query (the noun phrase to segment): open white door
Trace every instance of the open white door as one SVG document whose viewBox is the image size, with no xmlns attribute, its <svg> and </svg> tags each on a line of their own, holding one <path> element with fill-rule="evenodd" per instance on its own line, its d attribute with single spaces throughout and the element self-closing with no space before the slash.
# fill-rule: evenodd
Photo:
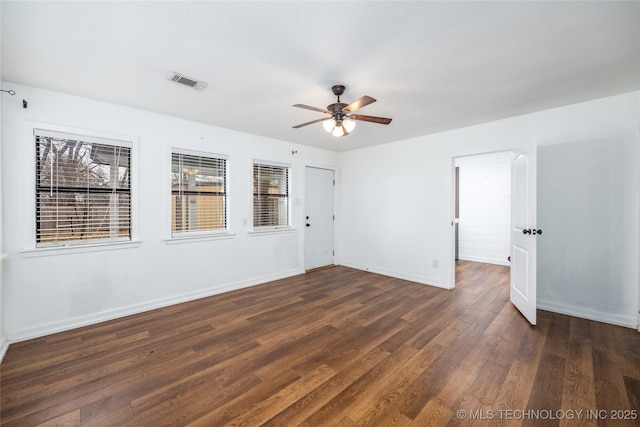
<svg viewBox="0 0 640 427">
<path fill-rule="evenodd" d="M 305 176 L 305 259 L 305 269 L 309 270 L 334 264 L 334 208 L 334 171 L 330 170 L 311 167 L 306 167 Z"/>
<path fill-rule="evenodd" d="M 511 260 L 510 297 L 511 301 L 532 325 L 536 325 L 536 306 L 537 302 L 536 287 L 536 237 L 543 232 L 536 228 L 536 184 L 536 146 L 533 141 L 524 148 L 515 151 L 512 163 L 512 185 L 511 189 L 512 199 Z"/>
</svg>

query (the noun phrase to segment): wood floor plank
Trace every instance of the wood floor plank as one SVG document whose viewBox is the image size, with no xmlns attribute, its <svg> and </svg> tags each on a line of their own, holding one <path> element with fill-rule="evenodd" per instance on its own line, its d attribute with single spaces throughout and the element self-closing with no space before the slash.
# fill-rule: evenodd
<svg viewBox="0 0 640 427">
<path fill-rule="evenodd" d="M 74 427 L 81 426 L 80 419 L 80 409 L 75 410 L 70 412 L 71 413 L 64 414 L 59 417 L 46 421 L 38 425 L 38 427 Z"/>
<path fill-rule="evenodd" d="M 235 426 L 244 426 L 261 425 L 300 399 L 306 394 L 334 376 L 337 372 L 325 364 L 310 372 L 293 383 L 285 387 L 262 401 L 255 404 L 248 408 L 229 423 Z"/>
<path fill-rule="evenodd" d="M 581 411 L 585 413 L 591 408 L 596 407 L 595 400 L 595 393 L 594 376 L 589 321 L 576 318 L 570 318 L 570 322 L 567 361 L 562 402 L 562 409 L 566 411 Z M 598 421 L 584 416 L 576 419 L 565 419 L 560 421 L 560 426 L 596 426 Z"/>
<path fill-rule="evenodd" d="M 329 425 L 337 422 L 342 418 L 346 417 L 355 422 L 351 414 L 353 406 L 357 404 L 361 398 L 366 397 L 370 389 L 376 386 L 384 374 L 400 365 L 403 359 L 415 354 L 416 350 L 409 346 L 404 346 L 381 361 L 364 375 L 360 377 L 302 423 L 300 425 L 308 426 Z"/>
<path fill-rule="evenodd" d="M 570 334 L 570 317 L 561 314 L 549 313 L 549 315 L 552 319 L 545 343 L 545 352 L 554 354 L 566 358 L 568 354 L 568 342 L 567 338 Z"/>
<path fill-rule="evenodd" d="M 535 380 L 540 359 L 542 355 L 549 323 L 542 318 L 535 330 L 530 326 L 522 316 L 518 316 L 501 341 L 500 345 L 496 349 L 496 357 L 503 360 L 495 362 L 499 365 L 511 363 L 508 371 L 493 402 L 478 390 L 488 387 L 483 384 L 484 379 L 479 376 L 476 387 L 462 400 L 461 407 L 469 414 L 473 411 L 481 411 L 482 416 L 492 410 L 499 425 L 521 425 L 522 419 L 509 419 L 504 411 L 522 411 L 526 409 Z M 476 419 L 471 425 L 491 425 L 490 420 Z M 454 425 L 465 425 L 464 420 L 454 419 Z"/>
<path fill-rule="evenodd" d="M 339 373 L 321 385 L 265 423 L 264 426 L 280 426 L 282 427 L 300 425 L 305 420 L 325 406 L 333 399 L 375 367 L 379 363 L 390 355 L 388 352 L 383 351 L 376 347 L 373 350 L 359 358 L 355 359 Z"/>
<path fill-rule="evenodd" d="M 413 420 L 410 425 L 413 427 L 438 427 L 447 425 L 448 421 L 452 418 L 453 412 L 446 407 L 440 405 L 434 401 L 429 401 L 420 412 Z"/>
<path fill-rule="evenodd" d="M 622 425 L 634 425 L 633 420 L 621 421 L 612 420 L 610 414 L 614 411 L 632 410 L 629 401 L 628 392 L 625 387 L 624 378 L 615 365 L 614 359 L 609 352 L 600 350 L 593 349 L 593 361 L 594 369 L 596 406 L 606 414 L 606 419 L 602 420 L 598 423 L 605 426 Z"/>
<path fill-rule="evenodd" d="M 214 397 L 203 404 L 206 407 L 214 406 L 209 410 L 201 414 L 195 419 L 185 417 L 184 415 L 175 420 L 164 425 L 181 425 L 194 427 L 199 426 L 205 427 L 221 425 L 228 425 L 232 419 L 241 415 L 247 408 L 251 407 L 266 399 L 299 380 L 300 376 L 289 370 L 283 372 L 268 382 L 262 382 L 258 385 L 250 389 L 250 392 L 241 394 L 235 398 L 220 406 L 218 405 L 219 401 Z M 164 423 L 164 420 L 156 420 L 160 423 Z"/>
<path fill-rule="evenodd" d="M 532 420 L 497 418 L 498 411 L 537 409 L 587 411 L 636 410 L 640 400 L 640 334 L 633 330 L 538 310 L 538 325 L 532 328 L 509 302 L 509 267 L 457 261 L 455 290 L 447 290 L 344 267 L 330 268 L 11 345 L 0 367 L 0 422 L 3 426 L 222 426 L 231 425 L 298 426 L 472 426 L 543 425 Z M 638 425 L 637 419 L 620 422 L 583 417 L 576 420 L 546 420 L 549 425 L 574 426 Z"/>
<path fill-rule="evenodd" d="M 625 388 L 627 392 L 628 402 L 629 400 L 629 406 L 632 410 L 636 410 L 640 411 L 640 381 L 634 378 L 624 377 Z M 637 414 L 637 417 L 640 418 L 640 414 Z M 633 417 L 633 414 L 630 414 L 630 417 Z M 640 422 L 637 423 L 640 424 Z"/>
<path fill-rule="evenodd" d="M 536 377 L 531 392 L 531 396 L 528 403 L 527 410 L 531 412 L 536 411 L 549 411 L 550 416 L 546 420 L 546 416 L 540 417 L 543 419 L 534 419 L 530 418 L 523 421 L 523 426 L 558 426 L 560 419 L 551 415 L 556 413 L 558 407 L 561 409 L 564 383 L 564 375 L 566 367 L 566 358 L 544 351 L 537 369 Z"/>
<path fill-rule="evenodd" d="M 467 353 L 469 349 L 469 342 L 474 342 L 482 333 L 489 323 L 477 322 L 475 323 L 470 323 L 442 353 L 427 369 L 419 375 L 405 394 L 405 398 L 397 400 L 402 408 L 401 412 L 413 420 L 425 405 L 441 391 L 448 378 Z"/>
</svg>

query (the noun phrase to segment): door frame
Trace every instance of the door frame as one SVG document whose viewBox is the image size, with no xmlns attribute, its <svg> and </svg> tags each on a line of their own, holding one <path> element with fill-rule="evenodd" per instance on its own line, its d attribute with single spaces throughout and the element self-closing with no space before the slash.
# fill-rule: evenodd
<svg viewBox="0 0 640 427">
<path fill-rule="evenodd" d="M 332 224 L 333 240 L 333 265 L 336 265 L 337 254 L 335 249 L 336 247 L 336 234 L 335 232 L 337 219 L 335 213 L 337 209 L 336 200 L 336 191 L 338 180 L 338 173 L 337 168 L 333 166 L 313 164 L 305 164 L 303 167 L 304 173 L 303 192 L 304 196 L 301 205 L 301 211 L 300 222 L 302 230 L 301 237 L 302 244 L 301 247 L 301 254 L 302 270 L 306 272 L 307 250 L 306 215 L 307 195 L 307 168 L 321 169 L 333 172 L 333 178 L 334 182 L 333 191 L 333 202 L 334 220 Z"/>
<path fill-rule="evenodd" d="M 449 289 L 454 289 L 456 285 L 456 277 L 455 270 L 456 266 L 455 259 L 455 189 L 456 181 L 455 164 L 457 158 L 468 157 L 498 153 L 509 152 L 513 154 L 523 147 L 536 142 L 536 138 L 532 136 L 527 138 L 523 138 L 504 145 L 503 147 L 497 147 L 494 149 L 481 150 L 477 151 L 473 150 L 466 152 L 462 150 L 458 153 L 452 153 L 449 160 L 450 186 L 450 196 L 451 194 L 449 215 L 450 227 L 449 239 L 450 245 L 449 257 L 450 261 L 450 274 L 451 280 Z M 537 197 L 537 187 L 536 189 L 536 199 Z M 512 160 L 513 163 L 513 155 Z"/>
</svg>

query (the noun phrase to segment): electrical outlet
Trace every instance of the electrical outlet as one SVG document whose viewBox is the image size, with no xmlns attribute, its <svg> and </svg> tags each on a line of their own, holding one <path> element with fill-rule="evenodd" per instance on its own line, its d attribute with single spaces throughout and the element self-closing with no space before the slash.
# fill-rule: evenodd
<svg viewBox="0 0 640 427">
<path fill-rule="evenodd" d="M 433 259 L 432 263 L 432 267 L 435 268 L 439 268 L 439 259 Z"/>
</svg>

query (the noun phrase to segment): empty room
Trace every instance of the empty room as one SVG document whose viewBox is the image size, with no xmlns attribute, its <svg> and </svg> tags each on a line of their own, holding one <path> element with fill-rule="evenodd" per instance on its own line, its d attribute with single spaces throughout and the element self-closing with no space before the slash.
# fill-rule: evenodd
<svg viewBox="0 0 640 427">
<path fill-rule="evenodd" d="M 455 1 L 0 1 L 0 425 L 5 426 L 578 426 L 639 426 L 640 396 L 640 1 L 459 2 Z"/>
</svg>

